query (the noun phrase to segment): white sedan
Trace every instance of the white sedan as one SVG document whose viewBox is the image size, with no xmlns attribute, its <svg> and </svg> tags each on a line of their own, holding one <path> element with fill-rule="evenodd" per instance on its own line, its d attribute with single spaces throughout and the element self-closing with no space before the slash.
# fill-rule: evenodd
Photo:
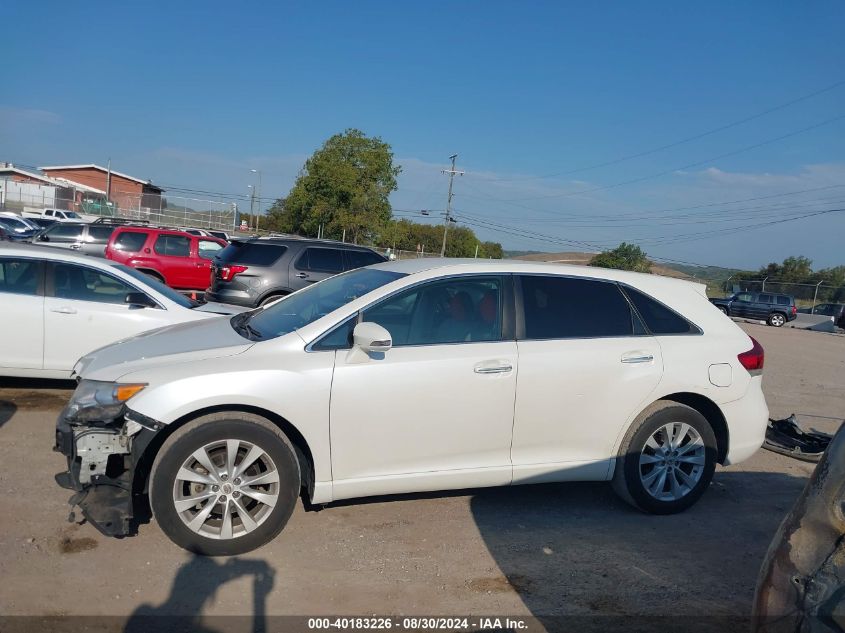
<svg viewBox="0 0 845 633">
<path fill-rule="evenodd" d="M 133 269 L 104 260 L 33 245 L 9 245 L 0 243 L 0 376 L 55 378 L 70 378 L 76 360 L 93 350 L 146 331 L 177 323 L 207 319 L 218 314 L 233 314 L 241 312 L 242 308 L 217 304 L 199 304 Z"/>
<path fill-rule="evenodd" d="M 268 542 L 283 528 L 302 489 L 313 504 L 371 495 L 559 481 L 612 480 L 619 495 L 644 511 L 661 514 L 683 511 L 705 493 L 717 463 L 732 464 L 748 458 L 763 443 L 768 413 L 761 387 L 763 349 L 707 300 L 703 286 L 669 278 L 602 269 L 508 261 L 414 259 L 380 264 L 331 277 L 258 310 L 224 319 L 175 326 L 104 348 L 80 360 L 76 370 L 82 379 L 57 426 L 58 449 L 68 457 L 69 470 L 56 480 L 73 491 L 86 490 L 84 516 L 108 534 L 128 534 L 135 511 L 131 494 L 115 503 L 114 485 L 148 493 L 156 521 L 174 542 L 192 551 L 219 555 L 239 554 Z"/>
</svg>

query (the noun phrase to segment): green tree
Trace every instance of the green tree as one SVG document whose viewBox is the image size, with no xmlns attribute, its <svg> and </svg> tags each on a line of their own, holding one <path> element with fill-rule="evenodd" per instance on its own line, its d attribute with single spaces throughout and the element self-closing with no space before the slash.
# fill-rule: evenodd
<svg viewBox="0 0 845 633">
<path fill-rule="evenodd" d="M 623 242 L 617 248 L 603 252 L 592 258 L 589 265 L 598 267 L 609 268 L 641 272 L 650 272 L 651 268 L 651 263 L 648 259 L 646 254 L 639 246 Z"/>
<path fill-rule="evenodd" d="M 331 137 L 307 160 L 294 185 L 277 214 L 279 225 L 289 231 L 311 236 L 316 235 L 321 224 L 325 236 L 339 239 L 345 235 L 347 241 L 357 241 L 373 237 L 391 220 L 389 196 L 397 187 L 397 179 L 402 167 L 393 164 L 393 154 L 389 145 L 377 137 L 370 138 L 358 129 L 349 129 Z"/>
<path fill-rule="evenodd" d="M 813 274 L 812 267 L 812 260 L 803 256 L 790 256 L 783 260 L 783 264 L 771 263 L 760 270 L 760 275 L 775 278 L 780 281 L 797 283 L 809 281 Z"/>
</svg>

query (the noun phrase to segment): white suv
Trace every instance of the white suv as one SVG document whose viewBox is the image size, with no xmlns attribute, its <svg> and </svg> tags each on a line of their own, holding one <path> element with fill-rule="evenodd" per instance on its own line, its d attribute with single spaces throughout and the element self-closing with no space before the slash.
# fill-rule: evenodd
<svg viewBox="0 0 845 633">
<path fill-rule="evenodd" d="M 558 481 L 611 480 L 621 496 L 641 510 L 661 514 L 681 511 L 693 504 L 707 488 L 717 463 L 728 464 L 747 459 L 763 442 L 768 413 L 760 385 L 764 350 L 708 301 L 703 286 L 663 277 L 600 269 L 511 261 L 416 259 L 379 264 L 332 277 L 263 308 L 233 317 L 171 327 L 99 350 L 76 364 L 81 382 L 58 422 L 57 445 L 68 458 L 69 470 L 56 477 L 60 484 L 81 492 L 73 497 L 90 521 L 109 534 L 128 534 L 137 508 L 147 494 L 160 527 L 180 546 L 205 555 L 229 555 L 248 551 L 273 539 L 287 522 L 302 487 L 312 504 L 370 495 Z"/>
</svg>

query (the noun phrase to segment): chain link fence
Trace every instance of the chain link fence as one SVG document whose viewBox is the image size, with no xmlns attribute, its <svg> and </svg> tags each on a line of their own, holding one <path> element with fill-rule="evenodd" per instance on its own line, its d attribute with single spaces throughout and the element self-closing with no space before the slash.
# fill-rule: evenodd
<svg viewBox="0 0 845 633">
<path fill-rule="evenodd" d="M 46 208 L 75 211 L 88 221 L 101 217 L 110 217 L 142 221 L 159 226 L 200 228 L 232 231 L 236 229 L 238 220 L 237 205 L 230 201 L 119 191 L 113 190 L 110 202 L 105 196 L 82 187 L 56 187 L 3 179 L 0 183 L 0 208 L 25 215 L 41 213 Z"/>
</svg>

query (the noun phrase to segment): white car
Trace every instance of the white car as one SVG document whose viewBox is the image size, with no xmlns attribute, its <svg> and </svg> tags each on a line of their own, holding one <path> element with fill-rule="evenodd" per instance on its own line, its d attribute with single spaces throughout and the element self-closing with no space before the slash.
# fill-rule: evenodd
<svg viewBox="0 0 845 633">
<path fill-rule="evenodd" d="M 243 308 L 218 304 L 198 304 L 136 270 L 105 260 L 34 245 L 9 245 L 0 242 L 0 376 L 55 378 L 70 378 L 73 366 L 80 357 L 98 348 L 149 330 L 173 324 L 207 319 L 216 315 L 243 312 Z"/>
<path fill-rule="evenodd" d="M 273 539 L 287 522 L 302 487 L 313 504 L 371 495 L 557 481 L 610 480 L 625 499 L 646 512 L 675 513 L 692 505 L 707 488 L 717 463 L 732 464 L 748 458 L 763 442 L 768 413 L 761 387 L 763 349 L 707 300 L 703 286 L 664 277 L 592 268 L 510 261 L 416 259 L 383 263 L 331 277 L 261 309 L 229 318 L 175 326 L 104 348 L 80 360 L 75 371 L 82 379 L 57 426 L 57 446 L 68 458 L 69 470 L 56 478 L 65 487 L 85 492 L 84 515 L 107 534 L 125 535 L 145 494 L 162 529 L 178 545 L 201 554 L 224 555 L 246 552 Z"/>
</svg>

